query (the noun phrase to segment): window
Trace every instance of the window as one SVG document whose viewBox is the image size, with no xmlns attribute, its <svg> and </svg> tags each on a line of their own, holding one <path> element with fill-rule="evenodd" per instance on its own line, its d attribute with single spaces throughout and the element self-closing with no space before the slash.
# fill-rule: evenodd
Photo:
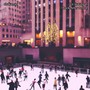
<svg viewBox="0 0 90 90">
<path fill-rule="evenodd" d="M 3 32 L 6 30 L 3 28 L 2 31 Z"/>
<path fill-rule="evenodd" d="M 8 32 L 8 29 L 6 29 L 6 32 Z"/>
<path fill-rule="evenodd" d="M 12 38 L 12 35 L 10 33 L 10 38 Z"/>
<path fill-rule="evenodd" d="M 9 37 L 7 33 L 6 36 L 7 39 Z"/>
</svg>

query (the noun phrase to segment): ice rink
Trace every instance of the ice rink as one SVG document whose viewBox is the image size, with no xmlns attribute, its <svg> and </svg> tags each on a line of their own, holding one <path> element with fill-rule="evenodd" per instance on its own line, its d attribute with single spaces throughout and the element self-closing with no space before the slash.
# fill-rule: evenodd
<svg viewBox="0 0 90 90">
<path fill-rule="evenodd" d="M 41 70 L 41 68 L 34 67 L 34 70 L 30 70 L 32 69 L 28 66 L 24 66 L 25 70 L 27 70 L 28 74 L 28 76 L 27 80 L 23 81 L 25 79 L 23 78 L 19 78 L 19 80 L 21 87 L 18 88 L 18 90 L 29 90 L 30 89 L 30 85 L 35 77 L 37 82 L 38 81 L 38 77 Z M 71 76 L 69 79 L 68 85 L 68 89 L 66 90 L 79 90 L 79 89 L 82 84 L 85 90 L 90 90 L 90 88 L 86 88 L 86 78 L 87 74 L 78 74 L 78 77 L 75 76 L 77 75 L 73 72 L 74 73 L 70 72 L 69 73 L 70 77 Z M 66 72 L 62 71 L 57 71 L 57 72 L 56 74 L 54 70 L 51 71 L 51 73 L 49 69 L 44 69 L 44 73 L 42 73 L 43 77 L 42 75 L 43 78 L 42 81 L 45 77 L 45 71 L 47 71 L 49 75 L 49 80 L 47 84 L 46 82 L 46 86 L 45 90 L 55 90 L 53 87 L 54 81 L 55 76 L 57 79 L 59 73 L 61 77 L 63 73 L 65 76 Z M 5 83 L 1 83 L 1 79 L 0 82 L 0 90 L 10 90 L 8 89 L 9 87 L 5 81 Z M 40 88 L 36 82 L 35 86 L 35 90 L 40 90 L 44 90 L 42 88 L 40 89 Z M 17 73 L 21 67 L 20 68 L 16 68 L 14 69 Z M 62 81 L 61 84 L 61 90 L 64 90 L 62 85 Z M 8 70 L 4 70 L 5 76 L 7 72 L 7 71 Z"/>
</svg>

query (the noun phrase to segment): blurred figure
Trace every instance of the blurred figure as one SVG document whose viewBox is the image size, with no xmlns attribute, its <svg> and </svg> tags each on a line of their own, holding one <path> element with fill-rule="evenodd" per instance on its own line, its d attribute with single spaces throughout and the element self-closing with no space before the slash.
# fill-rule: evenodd
<svg viewBox="0 0 90 90">
<path fill-rule="evenodd" d="M 81 84 L 81 86 L 79 90 L 85 90 Z"/>
<path fill-rule="evenodd" d="M 12 79 L 10 83 L 6 83 L 9 85 L 9 90 L 14 90 L 14 83 Z"/>
</svg>

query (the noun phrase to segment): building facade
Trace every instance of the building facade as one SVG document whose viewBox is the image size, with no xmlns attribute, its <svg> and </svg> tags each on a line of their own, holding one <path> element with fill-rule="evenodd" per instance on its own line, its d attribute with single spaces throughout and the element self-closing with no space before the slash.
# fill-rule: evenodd
<svg viewBox="0 0 90 90">
<path fill-rule="evenodd" d="M 22 34 L 30 33 L 31 31 L 32 26 L 31 25 L 31 9 L 32 11 L 31 6 L 30 0 L 0 0 L 0 45 L 3 44 L 14 45 L 20 42 L 24 42 L 24 40 L 22 36 L 24 35 Z"/>
<path fill-rule="evenodd" d="M 45 45 L 46 47 L 47 45 L 47 41 L 43 40 L 43 36 L 45 36 L 45 34 L 44 34 L 46 30 L 49 26 L 49 25 L 53 26 L 55 23 L 58 28 L 59 32 L 59 41 L 57 41 L 57 46 L 61 46 L 59 45 L 66 46 L 76 46 L 74 47 L 79 46 L 90 45 L 90 1 L 88 0 L 32 0 L 32 31 L 33 37 L 35 42 L 34 45 L 41 46 Z"/>
<path fill-rule="evenodd" d="M 13 0 L 15 1 L 9 0 L 0 0 L 0 45 L 3 44 L 10 44 L 14 45 L 16 43 L 20 42 L 21 32 L 21 12 L 22 14 L 21 9 L 21 1 L 19 0 Z"/>
</svg>

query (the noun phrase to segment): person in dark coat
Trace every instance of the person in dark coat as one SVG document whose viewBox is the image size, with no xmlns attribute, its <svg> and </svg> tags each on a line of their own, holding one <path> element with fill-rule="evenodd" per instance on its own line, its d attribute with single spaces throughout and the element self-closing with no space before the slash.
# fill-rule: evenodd
<svg viewBox="0 0 90 90">
<path fill-rule="evenodd" d="M 19 83 L 18 78 L 17 77 L 16 80 L 14 84 L 14 86 L 15 90 L 17 90 L 18 86 L 21 87 Z"/>
<path fill-rule="evenodd" d="M 59 87 L 60 86 L 61 78 L 59 74 L 58 76 L 58 80 L 57 78 L 58 82 Z"/>
<path fill-rule="evenodd" d="M 14 83 L 12 79 L 10 83 L 6 83 L 9 85 L 9 90 L 14 90 Z"/>
<path fill-rule="evenodd" d="M 69 78 L 67 77 L 71 77 L 68 73 L 68 71 L 66 74 L 66 78 L 69 82 Z"/>
<path fill-rule="evenodd" d="M 42 80 L 40 78 L 37 83 L 38 83 L 38 84 L 41 89 L 41 84 Z"/>
<path fill-rule="evenodd" d="M 5 82 L 5 78 L 3 70 L 0 76 L 1 76 L 1 83 L 4 83 Z"/>
<path fill-rule="evenodd" d="M 64 84 L 65 78 L 63 74 L 62 77 L 62 84 Z"/>
<path fill-rule="evenodd" d="M 46 70 L 45 76 L 46 82 L 48 82 L 48 78 L 49 76 Z"/>
<path fill-rule="evenodd" d="M 81 84 L 81 86 L 79 90 L 85 90 Z"/>
<path fill-rule="evenodd" d="M 68 84 L 66 80 L 63 84 L 64 88 L 64 90 L 67 90 L 68 86 Z"/>
<path fill-rule="evenodd" d="M 86 78 L 87 82 L 86 83 L 86 89 L 88 87 L 90 80 L 88 75 Z"/>
</svg>

